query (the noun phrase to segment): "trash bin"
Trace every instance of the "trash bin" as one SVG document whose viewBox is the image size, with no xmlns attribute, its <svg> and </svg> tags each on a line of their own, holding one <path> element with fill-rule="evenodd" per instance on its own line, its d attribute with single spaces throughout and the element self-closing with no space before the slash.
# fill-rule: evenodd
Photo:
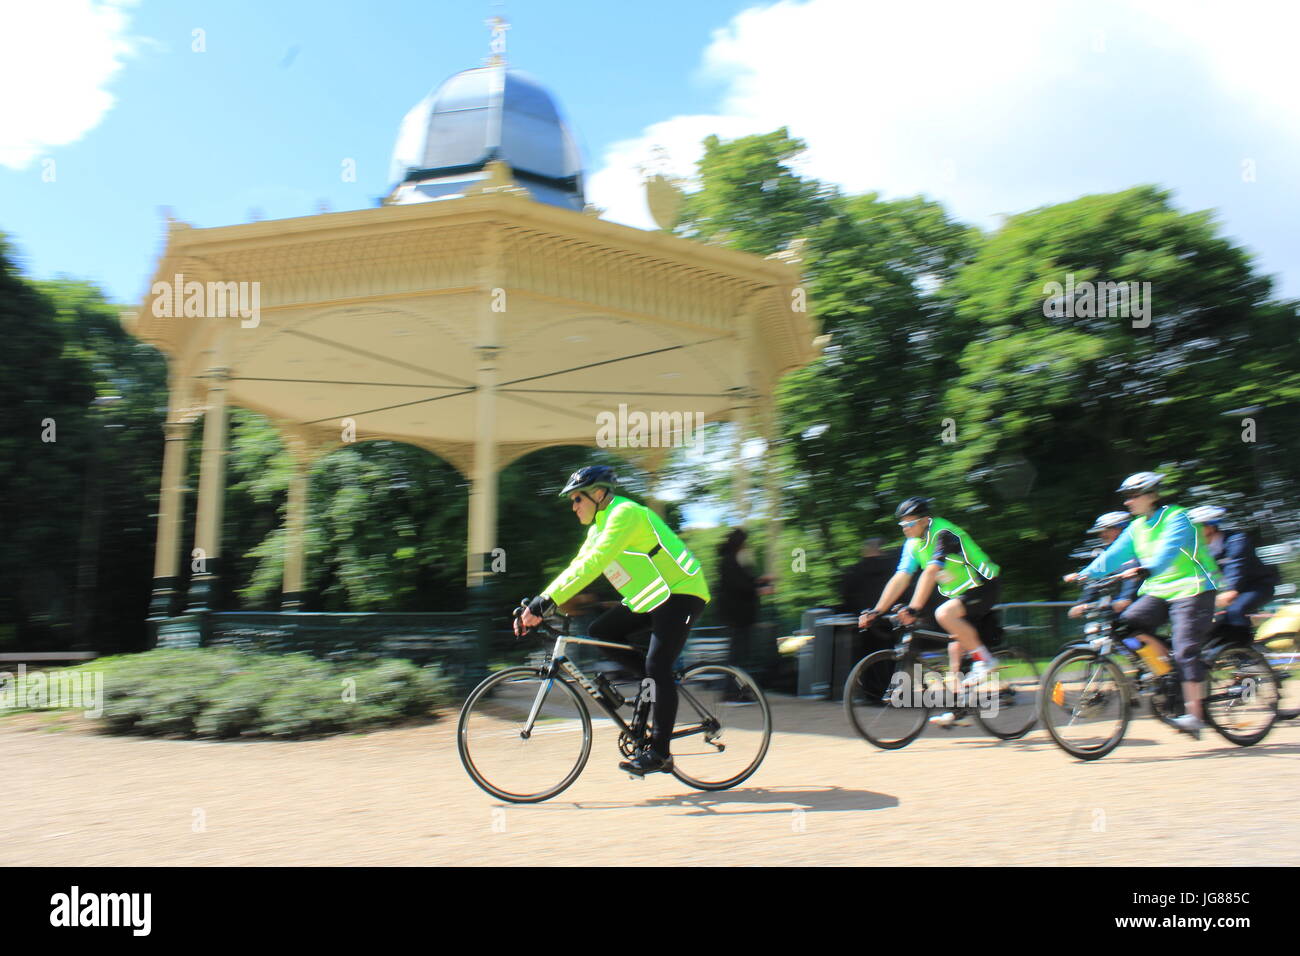
<svg viewBox="0 0 1300 956">
<path fill-rule="evenodd" d="M 844 686 L 851 668 L 866 654 L 866 638 L 858 629 L 858 616 L 841 614 L 818 619 L 817 626 L 828 631 L 826 643 L 829 660 L 826 664 L 828 687 L 827 698 L 834 700 L 842 700 Z"/>
</svg>

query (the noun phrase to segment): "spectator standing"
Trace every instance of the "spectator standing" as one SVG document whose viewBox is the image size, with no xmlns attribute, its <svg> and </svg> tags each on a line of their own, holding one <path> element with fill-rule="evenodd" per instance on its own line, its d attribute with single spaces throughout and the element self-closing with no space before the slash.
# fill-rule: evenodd
<svg viewBox="0 0 1300 956">
<path fill-rule="evenodd" d="M 847 613 L 859 614 L 865 609 L 874 607 L 894 571 L 896 562 L 882 552 L 883 539 L 874 536 L 865 541 L 860 560 L 843 575 L 840 585 L 841 608 Z"/>
<path fill-rule="evenodd" d="M 755 653 L 754 632 L 758 619 L 760 591 L 768 585 L 771 577 L 755 573 L 749 551 L 745 547 L 748 536 L 744 530 L 738 528 L 731 531 L 718 548 L 719 568 L 719 583 L 714 599 L 719 619 L 729 629 L 731 640 L 731 662 L 747 671 L 761 684 L 765 677 L 765 659 Z"/>
</svg>

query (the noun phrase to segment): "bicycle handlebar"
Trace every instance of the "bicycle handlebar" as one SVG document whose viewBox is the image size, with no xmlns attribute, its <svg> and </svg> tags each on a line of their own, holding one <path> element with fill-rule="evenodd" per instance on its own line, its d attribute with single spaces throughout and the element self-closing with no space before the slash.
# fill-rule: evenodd
<svg viewBox="0 0 1300 956">
<path fill-rule="evenodd" d="M 871 623 L 868 627 L 877 622 L 883 620 L 889 622 L 892 627 L 897 630 L 909 631 L 915 629 L 919 622 L 919 615 L 914 615 L 913 623 L 909 625 L 904 625 L 900 620 L 899 613 L 907 606 L 900 603 L 893 606 L 889 612 L 878 613 Z M 865 630 L 863 627 L 858 630 Z"/>
<path fill-rule="evenodd" d="M 538 624 L 528 627 L 523 634 L 516 634 L 516 640 L 522 640 L 530 636 L 533 632 L 538 631 L 547 636 L 552 637 L 560 636 L 561 630 L 547 618 L 542 618 Z M 524 604 L 514 607 L 512 614 L 512 621 L 517 620 L 528 609 Z M 555 619 L 567 620 L 564 616 L 556 614 L 551 617 Z"/>
</svg>

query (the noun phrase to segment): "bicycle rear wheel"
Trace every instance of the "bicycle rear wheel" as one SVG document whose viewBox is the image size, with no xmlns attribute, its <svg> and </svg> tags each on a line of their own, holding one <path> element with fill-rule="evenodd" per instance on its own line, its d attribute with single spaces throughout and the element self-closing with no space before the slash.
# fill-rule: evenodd
<svg viewBox="0 0 1300 956">
<path fill-rule="evenodd" d="M 463 765 L 476 784 L 496 798 L 515 803 L 535 803 L 557 795 L 573 783 L 584 768 L 590 754 L 592 736 L 591 719 L 585 702 L 575 689 L 560 678 L 551 678 L 532 667 L 515 667 L 491 675 L 470 693 L 462 708 L 458 726 L 458 749 Z M 531 730 L 524 731 L 531 714 L 536 714 Z"/>
<path fill-rule="evenodd" d="M 1072 756 L 1084 760 L 1098 760 L 1115 748 L 1123 739 L 1130 717 L 1129 697 L 1130 693 L 1129 681 L 1115 662 L 1086 648 L 1067 650 L 1050 664 L 1042 680 L 1038 694 L 1039 716 L 1055 743 Z"/>
<path fill-rule="evenodd" d="M 1284 634 L 1259 643 L 1254 646 L 1263 652 L 1277 677 L 1279 698 L 1277 716 L 1278 720 L 1289 720 L 1300 716 L 1300 634 Z"/>
<path fill-rule="evenodd" d="M 727 665 L 703 664 L 686 669 L 678 684 L 679 704 L 672 745 L 673 776 L 694 789 L 713 791 L 729 789 L 749 778 L 759 767 L 769 747 L 771 734 L 771 712 L 767 699 L 753 678 L 741 669 Z"/>
<path fill-rule="evenodd" d="M 846 680 L 844 695 L 844 706 L 851 724 L 863 739 L 882 749 L 900 749 L 914 740 L 926 726 L 929 710 L 924 703 L 924 690 L 919 672 L 921 667 L 911 658 L 900 659 L 894 649 L 882 649 L 865 657 L 856 664 Z"/>
<path fill-rule="evenodd" d="M 974 688 L 982 700 L 988 697 L 987 706 L 975 711 L 976 720 L 990 734 L 1004 740 L 1017 739 L 1027 734 L 1036 724 L 1038 717 L 1038 699 L 1040 675 L 1037 665 L 1024 651 L 1013 647 L 1004 647 L 995 652 L 998 663 L 995 673 L 996 684 L 988 688 L 989 694 L 982 694 L 983 687 Z"/>
<path fill-rule="evenodd" d="M 1206 721 L 1224 738 L 1240 746 L 1249 746 L 1260 741 L 1268 734 L 1277 718 L 1278 702 L 1278 681 L 1264 654 L 1252 646 L 1221 646 L 1208 663 L 1204 709 Z"/>
</svg>

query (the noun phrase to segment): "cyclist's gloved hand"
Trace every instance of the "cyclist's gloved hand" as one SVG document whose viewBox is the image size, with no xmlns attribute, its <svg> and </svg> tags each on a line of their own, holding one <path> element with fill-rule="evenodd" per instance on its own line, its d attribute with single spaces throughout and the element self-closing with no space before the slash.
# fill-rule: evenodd
<svg viewBox="0 0 1300 956">
<path fill-rule="evenodd" d="M 528 611 L 532 614 L 540 618 L 544 618 L 555 613 L 556 609 L 556 605 L 548 596 L 540 595 L 525 602 Z"/>
</svg>

